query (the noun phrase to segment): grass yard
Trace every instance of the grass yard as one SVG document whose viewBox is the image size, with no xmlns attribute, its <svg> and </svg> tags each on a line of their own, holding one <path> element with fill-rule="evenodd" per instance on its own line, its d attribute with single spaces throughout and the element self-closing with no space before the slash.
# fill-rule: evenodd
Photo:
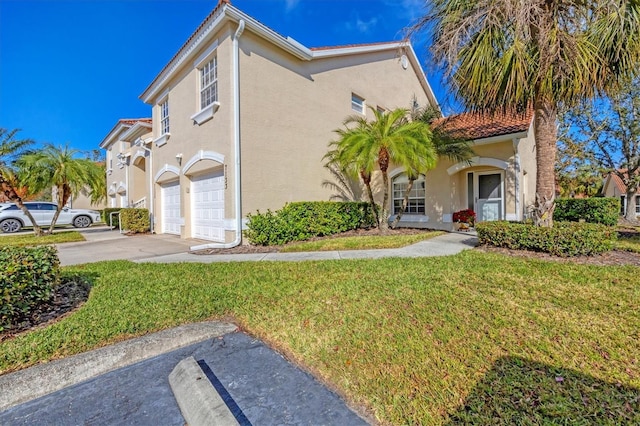
<svg viewBox="0 0 640 426">
<path fill-rule="evenodd" d="M 292 243 L 281 248 L 279 252 L 299 252 L 322 251 L 358 250 L 375 249 L 386 249 L 403 247 L 409 245 L 444 234 L 444 232 L 438 231 L 430 231 L 417 234 L 401 235 L 378 235 L 329 238 L 319 240 L 296 243 Z"/>
<path fill-rule="evenodd" d="M 27 246 L 57 244 L 63 243 L 85 241 L 84 235 L 76 231 L 65 231 L 63 232 L 58 232 L 38 237 L 33 234 L 26 234 L 5 236 L 7 235 L 0 236 L 0 247 L 11 246 Z"/>
<path fill-rule="evenodd" d="M 41 361 L 73 354 L 134 336 L 190 322 L 233 316 L 245 329 L 271 344 L 330 383 L 353 403 L 367 408 L 383 424 L 640 424 L 640 301 L 639 268 L 584 266 L 507 257 L 496 254 L 468 251 L 455 256 L 436 258 L 274 263 L 178 264 L 136 264 L 124 261 L 98 263 L 65 269 L 70 273 L 81 273 L 95 282 L 88 302 L 76 312 L 57 323 L 0 343 L 0 372 L 12 371 Z"/>
<path fill-rule="evenodd" d="M 616 249 L 638 253 L 640 253 L 640 236 L 629 237 L 619 238 L 616 244 Z"/>
</svg>

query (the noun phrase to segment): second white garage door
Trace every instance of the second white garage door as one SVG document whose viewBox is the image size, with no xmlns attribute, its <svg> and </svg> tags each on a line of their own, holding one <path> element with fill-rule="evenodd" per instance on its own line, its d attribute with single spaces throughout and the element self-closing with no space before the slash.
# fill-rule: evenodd
<svg viewBox="0 0 640 426">
<path fill-rule="evenodd" d="M 223 170 L 215 173 L 192 178 L 191 186 L 192 214 L 192 237 L 194 238 L 224 242 L 225 235 L 224 228 L 224 179 Z"/>
<path fill-rule="evenodd" d="M 180 235 L 181 216 L 180 215 L 180 188 L 179 181 L 173 182 L 161 185 L 161 196 L 162 216 L 161 220 L 162 224 L 162 232 L 164 233 Z"/>
</svg>

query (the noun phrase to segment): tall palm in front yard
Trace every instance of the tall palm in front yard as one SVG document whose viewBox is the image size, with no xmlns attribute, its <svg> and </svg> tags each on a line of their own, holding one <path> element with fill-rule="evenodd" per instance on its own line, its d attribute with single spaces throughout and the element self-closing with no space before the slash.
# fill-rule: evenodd
<svg viewBox="0 0 640 426">
<path fill-rule="evenodd" d="M 53 186 L 57 188 L 57 208 L 48 232 L 52 233 L 60 213 L 72 195 L 77 196 L 83 188 L 89 188 L 92 200 L 101 198 L 106 186 L 104 182 L 105 176 L 103 168 L 91 160 L 77 157 L 80 152 L 67 146 L 57 147 L 48 143 L 42 150 L 24 155 L 16 162 L 20 181 L 27 185 L 34 191 L 40 191 Z"/>
<path fill-rule="evenodd" d="M 340 138 L 330 144 L 333 148 L 330 152 L 336 162 L 359 174 L 367 188 L 368 195 L 371 203 L 375 205 L 370 184 L 372 175 L 376 167 L 380 170 L 383 180 L 383 199 L 377 219 L 381 232 L 385 232 L 388 228 L 388 218 L 389 184 L 388 167 L 392 163 L 404 168 L 411 176 L 422 174 L 434 167 L 437 160 L 437 156 L 431 140 L 431 132 L 427 124 L 408 120 L 409 111 L 405 109 L 398 109 L 388 112 L 383 112 L 370 108 L 376 119 L 369 121 L 363 116 L 351 116 L 344 121 L 345 129 L 335 130 Z"/>
<path fill-rule="evenodd" d="M 552 215 L 554 207 L 557 129 L 556 125 L 559 105 L 570 107 L 583 100 L 615 91 L 621 78 L 639 74 L 640 48 L 640 2 L 636 0 L 583 1 L 579 0 L 484 0 L 472 1 L 430 0 L 428 13 L 414 26 L 413 31 L 428 29 L 433 37 L 431 52 L 436 63 L 443 65 L 452 88 L 470 110 L 484 112 L 521 112 L 534 109 L 534 133 L 536 140 L 536 198 L 534 216 L 537 225 L 552 226 Z"/>
</svg>

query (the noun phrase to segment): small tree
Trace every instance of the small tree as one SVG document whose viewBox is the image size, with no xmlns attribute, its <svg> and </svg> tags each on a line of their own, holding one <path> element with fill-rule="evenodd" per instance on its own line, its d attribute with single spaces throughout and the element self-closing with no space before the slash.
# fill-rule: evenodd
<svg viewBox="0 0 640 426">
<path fill-rule="evenodd" d="M 81 152 L 66 146 L 60 148 L 48 143 L 41 151 L 30 153 L 22 156 L 16 163 L 18 167 L 18 174 L 20 181 L 27 185 L 34 191 L 41 191 L 48 187 L 53 186 L 57 188 L 57 209 L 49 229 L 49 233 L 53 232 L 56 223 L 60 213 L 69 200 L 71 195 L 77 196 L 84 187 L 89 187 L 92 200 L 104 192 L 104 169 L 90 159 L 75 157 Z"/>
<path fill-rule="evenodd" d="M 383 199 L 377 219 L 379 228 L 384 233 L 388 228 L 388 218 L 389 184 L 388 169 L 391 162 L 405 168 L 408 174 L 423 173 L 435 166 L 435 162 L 437 158 L 431 139 L 431 131 L 425 123 L 408 120 L 409 111 L 405 109 L 398 109 L 388 112 L 382 112 L 370 107 L 375 118 L 372 122 L 361 116 L 350 116 L 344 122 L 345 128 L 336 130 L 340 139 L 330 144 L 335 148 L 329 152 L 336 163 L 353 173 L 357 170 L 366 187 L 370 201 L 375 206 L 370 184 L 372 174 L 376 166 L 380 170 L 383 180 Z"/>
<path fill-rule="evenodd" d="M 29 219 L 32 222 L 35 235 L 42 235 L 41 229 L 36 222 L 30 212 L 23 203 L 23 197 L 38 191 L 31 191 L 29 187 L 20 185 L 19 181 L 14 168 L 14 164 L 17 158 L 24 154 L 26 148 L 34 142 L 29 139 L 16 139 L 15 137 L 20 129 L 8 130 L 0 127 L 0 188 L 5 198 L 10 201 L 15 203 Z"/>
<path fill-rule="evenodd" d="M 561 123 L 562 135 L 566 135 L 562 140 L 566 146 L 572 144 L 585 152 L 584 156 L 588 161 L 593 169 L 600 170 L 604 169 L 618 176 L 626 186 L 626 194 L 627 206 L 625 213 L 625 218 L 632 221 L 636 220 L 635 204 L 632 202 L 640 186 L 640 77 L 633 80 L 624 81 L 619 90 L 607 97 L 591 102 L 582 103 L 566 112 Z"/>
</svg>

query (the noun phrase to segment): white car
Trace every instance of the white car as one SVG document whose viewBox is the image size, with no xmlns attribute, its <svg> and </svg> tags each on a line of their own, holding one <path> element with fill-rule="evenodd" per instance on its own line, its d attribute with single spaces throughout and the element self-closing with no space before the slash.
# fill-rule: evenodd
<svg viewBox="0 0 640 426">
<path fill-rule="evenodd" d="M 18 206 L 12 203 L 0 203 L 0 230 L 5 233 L 12 233 L 17 232 L 24 227 L 29 227 L 33 224 Z M 93 223 L 101 221 L 99 212 L 92 210 L 65 208 L 60 213 L 55 225 L 72 225 L 77 228 L 85 228 L 89 226 Z M 39 226 L 50 226 L 57 207 L 55 203 L 47 202 L 23 202 Z"/>
</svg>

